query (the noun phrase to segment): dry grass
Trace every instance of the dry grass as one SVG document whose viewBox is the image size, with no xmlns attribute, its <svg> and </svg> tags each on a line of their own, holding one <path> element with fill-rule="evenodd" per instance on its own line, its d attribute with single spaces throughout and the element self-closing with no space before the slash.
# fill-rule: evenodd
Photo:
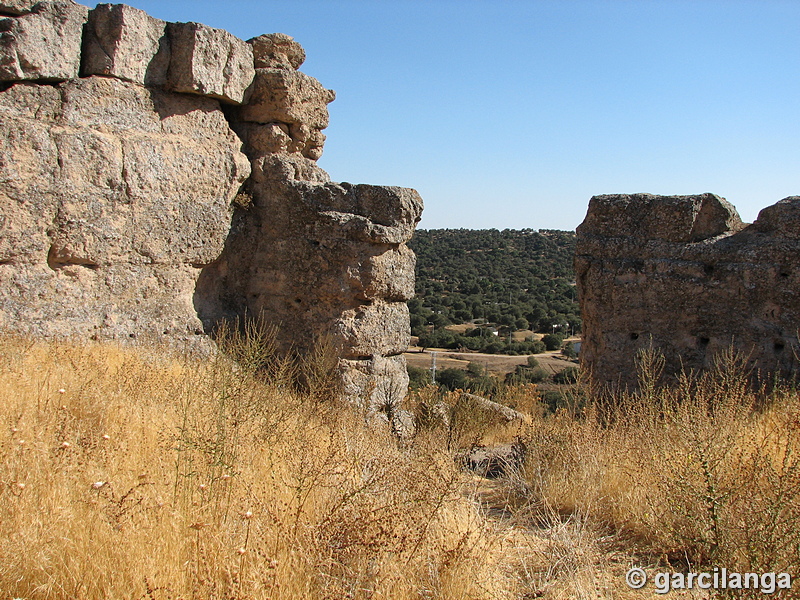
<svg viewBox="0 0 800 600">
<path fill-rule="evenodd" d="M 784 389 L 758 394 L 750 390 L 743 362 L 733 354 L 721 356 L 715 369 L 702 377 L 683 377 L 676 387 L 660 388 L 656 385 L 661 365 L 657 355 L 645 354 L 640 362 L 642 391 L 639 395 L 618 395 L 590 405 L 583 415 L 562 411 L 537 423 L 529 433 L 524 495 L 519 512 L 548 526 L 581 516 L 600 534 L 608 535 L 607 551 L 623 549 L 641 564 L 676 569 L 723 567 L 741 572 L 790 572 L 794 578 L 800 573 L 800 401 L 796 390 Z"/>
<path fill-rule="evenodd" d="M 34 342 L 5 338 L 0 347 L 0 540 L 0 598 L 39 598 L 503 598 L 512 586 L 496 562 L 484 560 L 499 541 L 475 507 L 461 495 L 463 476 L 433 434 L 405 448 L 387 434 L 369 429 L 359 415 L 322 392 L 325 377 L 313 378 L 314 368 L 305 368 L 307 387 L 318 392 L 296 393 L 282 375 L 293 367 L 279 361 L 271 362 L 268 379 L 225 358 L 199 361 L 156 350 Z"/>
<path fill-rule="evenodd" d="M 314 599 L 647 598 L 654 593 L 627 589 L 623 574 L 634 564 L 660 570 L 710 566 L 759 571 L 800 571 L 800 401 L 795 390 L 778 391 L 768 397 L 750 392 L 734 355 L 706 378 L 684 378 L 676 388 L 657 387 L 658 358 L 651 356 L 642 362 L 643 393 L 589 401 L 584 410 L 544 414 L 535 386 L 507 387 L 495 398 L 530 415 L 531 425 L 502 423 L 459 402 L 457 395 L 422 389 L 409 399 L 409 406 L 428 419 L 410 443 L 368 426 L 362 416 L 336 398 L 331 358 L 323 347 L 306 363 L 275 359 L 269 335 L 253 330 L 249 339 L 232 337 L 228 358 L 192 359 L 164 349 L 34 342 L 12 338 L 0 339 L 0 547 L 0 598 L 55 599 Z M 454 456 L 475 444 L 498 444 L 521 439 L 528 449 L 524 468 L 494 482 L 460 472 Z"/>
</svg>

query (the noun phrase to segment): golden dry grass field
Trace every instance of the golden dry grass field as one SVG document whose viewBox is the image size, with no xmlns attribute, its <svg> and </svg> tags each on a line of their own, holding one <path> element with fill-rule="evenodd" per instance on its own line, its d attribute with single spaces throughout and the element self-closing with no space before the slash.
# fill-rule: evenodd
<svg viewBox="0 0 800 600">
<path fill-rule="evenodd" d="M 0 598 L 51 599 L 415 599 L 656 598 L 652 588 L 634 592 L 625 585 L 624 574 L 632 564 L 653 571 L 726 565 L 730 569 L 787 570 L 797 576 L 800 535 L 800 405 L 796 392 L 788 389 L 765 398 L 751 394 L 731 369 L 721 369 L 716 378 L 688 380 L 671 391 L 644 386 L 643 395 L 588 403 L 583 411 L 543 415 L 534 385 L 507 390 L 505 400 L 530 412 L 531 425 L 507 425 L 464 410 L 459 395 L 425 388 L 408 397 L 407 406 L 421 417 L 416 437 L 403 442 L 368 423 L 356 409 L 342 403 L 327 384 L 325 360 L 303 365 L 267 359 L 270 343 L 245 345 L 237 365 L 223 355 L 198 360 L 158 347 L 123 348 L 108 344 L 77 344 L 2 338 L 0 348 Z M 499 479 L 489 480 L 463 470 L 457 458 L 474 445 L 508 443 L 514 439 L 528 450 L 524 462 Z M 443 404 L 451 416 L 446 424 L 425 417 L 436 404 Z M 304 392 L 291 384 L 303 372 Z"/>
</svg>

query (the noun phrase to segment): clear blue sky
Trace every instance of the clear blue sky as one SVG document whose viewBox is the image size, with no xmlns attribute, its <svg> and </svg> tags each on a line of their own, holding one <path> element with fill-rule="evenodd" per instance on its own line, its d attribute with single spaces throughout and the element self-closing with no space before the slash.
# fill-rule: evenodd
<svg viewBox="0 0 800 600">
<path fill-rule="evenodd" d="M 167 21 L 196 21 L 227 30 L 246 40 L 262 33 L 281 32 L 291 35 L 306 48 L 307 60 L 301 69 L 336 91 L 322 165 L 335 181 L 416 187 L 426 202 L 422 228 L 535 228 L 574 229 L 583 219 L 589 199 L 594 194 L 648 192 L 660 194 L 718 193 L 734 203 L 745 221 L 753 221 L 760 209 L 790 195 L 800 195 L 800 0 L 626 0 L 476 1 L 472 0 L 278 1 L 131 0 L 127 3 Z"/>
</svg>

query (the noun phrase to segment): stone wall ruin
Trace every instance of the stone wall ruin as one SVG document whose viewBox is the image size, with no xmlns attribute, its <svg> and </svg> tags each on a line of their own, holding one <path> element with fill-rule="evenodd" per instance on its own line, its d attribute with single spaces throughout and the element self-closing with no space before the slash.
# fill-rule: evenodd
<svg viewBox="0 0 800 600">
<path fill-rule="evenodd" d="M 245 42 L 227 32 L 195 23 L 165 23 L 127 5 L 100 4 L 93 10 L 70 1 L 0 0 L 0 329 L 36 336 L 127 340 L 158 336 L 185 342 L 200 339 L 221 319 L 259 315 L 280 327 L 283 350 L 306 348 L 317 335 L 328 335 L 341 355 L 340 367 L 347 396 L 374 410 L 396 404 L 404 395 L 408 380 L 401 352 L 408 346 L 409 328 L 406 304 L 414 290 L 414 256 L 406 245 L 421 214 L 422 201 L 414 189 L 333 183 L 315 161 L 321 156 L 333 92 L 299 70 L 305 52 L 289 35 L 267 34 Z"/>
<path fill-rule="evenodd" d="M 800 197 L 790 197 L 762 210 L 753 225 L 742 223 L 733 205 L 713 194 L 689 196 L 599 195 L 591 199 L 586 218 L 577 230 L 576 273 L 583 324 L 582 364 L 596 381 L 614 385 L 631 386 L 636 384 L 635 356 L 640 350 L 652 347 L 665 355 L 667 375 L 709 368 L 720 353 L 732 347 L 744 356 L 755 374 L 766 376 L 795 374 L 798 366 L 800 307 Z"/>
</svg>

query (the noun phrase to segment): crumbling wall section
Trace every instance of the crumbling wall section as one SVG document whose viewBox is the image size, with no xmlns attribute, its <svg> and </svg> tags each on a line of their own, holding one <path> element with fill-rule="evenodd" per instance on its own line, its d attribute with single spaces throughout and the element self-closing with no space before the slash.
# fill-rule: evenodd
<svg viewBox="0 0 800 600">
<path fill-rule="evenodd" d="M 673 375 L 683 370 L 706 370 L 721 352 L 733 347 L 747 358 L 749 366 L 762 375 L 793 372 L 797 367 L 800 320 L 800 270 L 796 258 L 800 249 L 800 197 L 791 197 L 763 210 L 752 225 L 742 223 L 733 205 L 713 194 L 690 196 L 661 196 L 639 194 L 593 196 L 584 222 L 578 227 L 575 266 L 583 323 L 582 364 L 598 382 L 632 387 L 636 382 L 635 357 L 640 350 L 651 347 L 661 352 L 666 360 L 665 375 Z"/>
<path fill-rule="evenodd" d="M 304 59 L 303 49 L 287 35 L 269 34 L 245 42 L 227 32 L 195 23 L 165 23 L 129 6 L 102 4 L 91 10 L 70 1 L 34 2 L 10 0 L 0 3 L 0 227 L 0 329 L 40 336 L 69 336 L 124 340 L 167 336 L 170 340 L 198 341 L 221 320 L 260 314 L 281 327 L 284 350 L 305 350 L 316 337 L 329 335 L 340 354 L 342 378 L 348 396 L 374 409 L 397 404 L 408 382 L 402 357 L 410 333 L 404 301 L 413 293 L 414 254 L 406 247 L 422 210 L 421 198 L 411 189 L 333 183 L 315 161 L 321 156 L 333 92 L 298 70 Z"/>
<path fill-rule="evenodd" d="M 402 353 L 408 348 L 410 332 L 406 301 L 413 296 L 415 257 L 406 245 L 422 213 L 422 200 L 413 189 L 330 182 L 328 175 L 316 165 L 325 139 L 322 131 L 328 124 L 327 106 L 335 94 L 296 69 L 302 64 L 303 49 L 287 35 L 264 35 L 252 40 L 257 69 L 248 104 L 226 110 L 232 125 L 242 139 L 253 170 L 234 217 L 234 224 L 221 257 L 204 271 L 195 297 L 198 311 L 208 329 L 216 322 L 245 314 L 258 315 L 280 328 L 283 351 L 306 351 L 323 337 L 333 344 L 341 357 L 342 380 L 348 397 L 357 398 L 372 412 L 391 411 L 407 392 L 408 378 Z"/>
</svg>

